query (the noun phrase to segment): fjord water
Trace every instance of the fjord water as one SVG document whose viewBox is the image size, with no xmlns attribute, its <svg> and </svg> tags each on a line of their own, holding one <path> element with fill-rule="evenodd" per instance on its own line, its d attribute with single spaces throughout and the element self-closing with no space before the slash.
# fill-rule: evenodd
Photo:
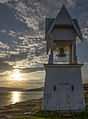
<svg viewBox="0 0 88 119">
<path fill-rule="evenodd" d="M 25 91 L 27 92 L 15 91 L 0 91 L 0 107 L 7 106 L 5 105 L 15 104 L 15 103 L 24 101 L 34 99 L 38 99 L 43 97 L 43 92 L 42 91 L 38 91 L 37 93 L 37 91 L 33 92 L 29 92 Z"/>
</svg>

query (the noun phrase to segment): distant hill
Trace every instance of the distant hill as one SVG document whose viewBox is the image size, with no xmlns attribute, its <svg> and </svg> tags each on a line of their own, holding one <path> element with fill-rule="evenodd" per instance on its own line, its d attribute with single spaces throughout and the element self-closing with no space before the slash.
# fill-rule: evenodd
<svg viewBox="0 0 88 119">
<path fill-rule="evenodd" d="M 25 91 L 43 91 L 44 89 L 44 87 L 41 87 L 41 88 L 29 89 Z"/>
<path fill-rule="evenodd" d="M 29 89 L 18 88 L 14 88 L 4 87 L 0 87 L 0 91 L 43 91 L 44 89 L 44 87 L 39 88 Z"/>
<path fill-rule="evenodd" d="M 21 88 L 14 88 L 4 87 L 0 87 L 0 91 L 25 91 L 25 89 Z"/>
</svg>

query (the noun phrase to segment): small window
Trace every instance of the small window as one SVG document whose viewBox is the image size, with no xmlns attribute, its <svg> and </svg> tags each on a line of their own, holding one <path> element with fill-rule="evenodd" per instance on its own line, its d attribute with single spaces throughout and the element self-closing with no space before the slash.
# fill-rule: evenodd
<svg viewBox="0 0 88 119">
<path fill-rule="evenodd" d="M 74 91 L 74 86 L 72 84 L 72 91 Z"/>
<path fill-rule="evenodd" d="M 56 91 L 56 87 L 55 84 L 53 88 L 54 90 L 55 91 Z"/>
</svg>

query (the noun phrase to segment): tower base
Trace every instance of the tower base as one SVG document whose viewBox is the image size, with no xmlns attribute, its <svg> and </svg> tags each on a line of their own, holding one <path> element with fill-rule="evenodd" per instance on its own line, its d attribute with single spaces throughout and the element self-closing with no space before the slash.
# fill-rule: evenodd
<svg viewBox="0 0 88 119">
<path fill-rule="evenodd" d="M 44 94 L 43 99 L 42 110 L 57 110 L 64 111 L 73 110 L 75 111 L 84 110 L 85 106 L 84 91 L 82 83 L 81 70 L 82 64 L 46 64 L 44 65 L 46 73 L 45 81 Z"/>
</svg>

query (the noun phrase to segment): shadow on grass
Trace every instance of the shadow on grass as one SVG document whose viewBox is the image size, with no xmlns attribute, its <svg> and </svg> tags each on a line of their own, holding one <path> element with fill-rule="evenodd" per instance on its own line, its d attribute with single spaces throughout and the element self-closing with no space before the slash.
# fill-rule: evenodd
<svg viewBox="0 0 88 119">
<path fill-rule="evenodd" d="M 62 112 L 64 113 L 57 111 L 43 111 L 39 110 L 36 114 L 33 115 L 37 117 L 47 118 L 48 119 L 48 118 L 53 119 L 88 119 L 88 110 L 86 110 L 82 112 Z"/>
</svg>

